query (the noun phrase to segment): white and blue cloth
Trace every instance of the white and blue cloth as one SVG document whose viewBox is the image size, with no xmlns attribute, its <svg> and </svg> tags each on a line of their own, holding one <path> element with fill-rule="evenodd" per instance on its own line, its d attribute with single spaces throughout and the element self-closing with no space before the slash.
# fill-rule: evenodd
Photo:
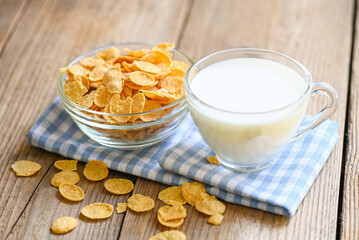
<svg viewBox="0 0 359 240">
<path fill-rule="evenodd" d="M 301 202 L 327 160 L 339 137 L 337 130 L 339 126 L 338 122 L 327 121 L 298 139 L 288 144 L 269 167 L 261 171 L 253 173 L 237 173 L 216 165 L 210 164 L 206 161 L 207 156 L 214 154 L 203 141 L 189 115 L 171 137 L 160 143 L 144 149 L 127 151 L 114 149 L 103 146 L 88 138 L 77 126 L 64 109 L 58 97 L 50 106 L 37 121 L 28 134 L 28 141 L 33 145 L 51 152 L 57 153 L 65 157 L 86 162 L 94 159 L 104 161 L 110 169 L 131 174 L 169 185 L 181 185 L 185 182 L 195 180 L 206 184 L 207 192 L 226 201 L 286 216 L 293 216 Z"/>
</svg>

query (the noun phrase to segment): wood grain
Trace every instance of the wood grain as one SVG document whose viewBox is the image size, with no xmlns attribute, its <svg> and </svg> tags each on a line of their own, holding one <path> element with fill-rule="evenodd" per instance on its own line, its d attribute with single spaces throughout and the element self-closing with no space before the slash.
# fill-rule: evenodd
<svg viewBox="0 0 359 240">
<path fill-rule="evenodd" d="M 51 173 L 52 169 L 47 173 L 51 165 L 59 156 L 30 146 L 27 142 L 26 136 L 31 126 L 57 95 L 57 83 L 58 69 L 82 53 L 101 46 L 118 42 L 138 41 L 157 42 L 166 41 L 175 42 L 180 34 L 188 6 L 187 1 L 162 1 L 159 6 L 156 0 L 137 1 L 70 1 L 35 0 L 30 2 L 24 11 L 15 31 L 8 40 L 0 58 L 0 93 L 0 117 L 0 190 L 0 239 L 6 237 L 13 228 L 10 238 L 20 238 L 28 235 L 34 236 L 38 239 L 46 239 L 48 235 L 48 226 L 50 222 L 42 211 L 42 203 L 49 203 L 52 207 L 57 205 L 59 200 L 53 198 L 53 194 L 42 194 L 43 189 L 47 193 L 47 183 L 42 183 Z M 16 178 L 10 167 L 13 162 L 20 159 L 34 160 L 42 165 L 42 169 L 35 176 L 28 178 Z M 83 229 L 80 225 L 76 232 L 81 232 L 85 236 L 100 236 L 106 232 L 106 228 L 88 227 Z M 118 226 L 112 234 L 112 238 L 117 238 L 119 231 Z M 99 189 L 93 190 L 94 200 Z M 37 226 L 43 226 L 45 230 L 39 230 Z"/>
<path fill-rule="evenodd" d="M 341 230 L 340 235 L 341 239 L 358 239 L 359 233 L 359 156 L 358 152 L 359 142 L 359 134 L 358 130 L 359 124 L 359 71 L 359 44 L 358 40 L 359 32 L 359 21 L 357 17 L 356 21 L 355 38 L 352 66 L 351 72 L 352 70 L 349 106 L 347 125 L 347 134 L 345 162 L 345 170 L 344 175 L 342 209 L 340 220 L 341 220 Z M 358 9 L 356 9 L 357 15 L 358 17 Z"/>
<path fill-rule="evenodd" d="M 325 1 L 236 1 L 204 0 L 195 2 L 179 43 L 180 49 L 195 60 L 208 54 L 222 49 L 240 47 L 253 47 L 270 49 L 284 53 L 302 62 L 311 72 L 315 82 L 323 81 L 329 83 L 335 87 L 341 99 L 339 109 L 332 119 L 341 122 L 339 132 L 341 137 L 328 161 L 302 203 L 294 217 L 288 218 L 231 204 L 227 204 L 224 223 L 217 227 L 210 226 L 206 223 L 207 219 L 191 210 L 183 226 L 179 229 L 184 231 L 189 239 L 226 239 L 335 239 L 337 224 L 337 212 L 339 193 L 340 173 L 342 158 L 343 140 L 351 47 L 351 30 L 353 1 L 333 1 L 329 4 Z M 139 235 L 143 240 L 163 230 L 161 226 L 152 223 L 155 213 L 151 213 L 149 221 L 145 223 L 148 227 L 141 230 L 139 226 L 136 232 L 129 227 L 141 220 L 138 216 L 126 215 L 120 239 L 134 239 Z M 151 197 L 156 197 L 158 192 L 150 189 L 158 184 L 149 184 L 146 180 L 138 179 L 135 186 L 139 189 L 144 189 Z M 323 107 L 326 99 L 314 97 L 308 112 L 314 112 Z"/>
</svg>

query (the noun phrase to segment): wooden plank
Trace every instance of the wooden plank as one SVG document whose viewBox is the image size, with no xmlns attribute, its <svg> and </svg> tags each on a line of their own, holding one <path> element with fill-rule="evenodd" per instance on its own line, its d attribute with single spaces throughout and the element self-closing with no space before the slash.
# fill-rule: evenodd
<svg viewBox="0 0 359 240">
<path fill-rule="evenodd" d="M 351 32 L 353 1 L 338 0 L 329 2 L 324 0 L 313 1 L 309 0 L 285 1 L 239 1 L 202 0 L 195 1 L 186 27 L 179 44 L 181 50 L 195 60 L 208 54 L 223 49 L 241 47 L 253 47 L 270 49 L 284 53 L 303 63 L 311 72 L 315 82 L 327 82 L 335 87 L 340 97 L 340 106 L 332 119 L 341 122 L 339 130 L 340 139 L 331 156 L 302 203 L 294 217 L 288 218 L 231 204 L 227 204 L 224 223 L 219 226 L 211 226 L 206 223 L 207 219 L 189 208 L 189 214 L 180 230 L 186 233 L 188 239 L 330 239 L 335 239 L 336 235 L 340 174 L 342 155 L 345 116 L 351 46 Z M 144 220 L 142 216 L 127 214 L 124 222 L 121 239 L 131 239 L 139 236 L 145 239 L 165 229 L 157 223 L 153 223 L 155 213 L 151 213 L 146 228 L 136 227 L 136 231 L 132 231 L 134 224 Z M 150 188 L 156 188 L 157 184 L 149 184 L 146 180 L 138 179 L 136 185 L 140 189 L 145 190 L 145 194 L 157 199 L 158 191 Z M 326 101 L 322 98 L 313 98 L 314 102 L 310 104 L 309 112 L 312 113 L 323 107 Z"/>
<path fill-rule="evenodd" d="M 14 32 L 14 28 L 16 28 L 16 24 L 19 20 L 20 17 L 21 19 L 21 14 L 25 7 L 27 1 L 25 0 L 1 0 L 0 3 L 0 56 L 2 51 L 2 50 L 7 41 L 11 36 L 11 33 Z"/>
<path fill-rule="evenodd" d="M 345 167 L 343 189 L 341 220 L 341 231 L 340 233 L 341 239 L 357 239 L 359 235 L 359 174 L 359 157 L 358 153 L 359 141 L 359 135 L 358 131 L 359 123 L 359 108 L 358 110 L 359 102 L 359 71 L 358 73 L 359 65 L 359 28 L 358 9 L 356 9 L 357 13 L 356 23 L 354 48 L 351 72 L 350 96 L 347 126 L 347 134 L 345 161 Z"/>
<path fill-rule="evenodd" d="M 58 199 L 54 199 L 46 181 L 53 172 L 51 165 L 59 156 L 32 147 L 27 143 L 26 136 L 30 128 L 39 116 L 48 106 L 57 94 L 57 87 L 58 68 L 63 66 L 79 55 L 96 47 L 119 42 L 139 41 L 154 42 L 169 41 L 174 43 L 179 36 L 184 18 L 188 9 L 188 1 L 162 1 L 160 5 L 156 0 L 116 1 L 62 1 L 41 0 L 30 2 L 16 30 L 8 42 L 0 59 L 1 70 L 0 75 L 0 103 L 0 190 L 0 239 L 7 236 L 12 229 L 10 238 L 21 238 L 29 234 L 39 239 L 47 239 L 49 225 L 54 218 L 49 214 L 41 214 L 44 202 L 53 207 L 58 203 Z M 42 165 L 42 169 L 35 176 L 28 178 L 16 178 L 10 167 L 13 162 L 20 159 L 27 159 L 37 161 Z M 99 236 L 106 234 L 106 228 L 88 227 L 82 228 L 80 225 L 76 232 L 91 236 Z M 87 193 L 93 201 L 98 199 L 96 194 L 103 188 L 99 186 Z M 117 238 L 119 228 L 117 226 L 111 236 Z M 45 226 L 45 231 L 38 231 L 38 226 Z M 77 213 L 81 206 L 76 204 Z M 44 183 L 38 185 L 43 178 Z"/>
</svg>

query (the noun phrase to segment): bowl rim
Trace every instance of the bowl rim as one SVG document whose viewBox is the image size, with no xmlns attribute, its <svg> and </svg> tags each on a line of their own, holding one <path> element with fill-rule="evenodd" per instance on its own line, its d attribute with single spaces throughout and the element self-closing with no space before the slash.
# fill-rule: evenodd
<svg viewBox="0 0 359 240">
<path fill-rule="evenodd" d="M 63 72 L 59 77 L 58 84 L 58 90 L 60 94 L 61 100 L 69 104 L 75 109 L 71 109 L 79 114 L 83 115 L 83 112 L 95 114 L 103 116 L 133 116 L 153 113 L 162 111 L 170 108 L 178 104 L 185 103 L 185 95 L 173 102 L 167 105 L 160 108 L 145 112 L 138 113 L 124 114 L 120 114 L 106 113 L 93 110 L 83 107 L 75 103 L 70 99 L 66 95 L 63 88 L 63 82 L 65 81 L 64 77 L 68 74 Z M 69 67 L 73 65 L 78 63 L 82 58 L 95 54 L 95 53 L 106 49 L 110 47 L 116 47 L 128 45 L 145 45 L 151 48 L 157 45 L 156 44 L 145 42 L 125 42 L 121 43 L 117 43 L 103 46 L 89 51 L 82 54 L 71 61 L 66 67 Z M 175 48 L 174 47 L 171 51 L 182 56 L 192 65 L 194 62 L 187 55 L 180 51 Z M 121 125 L 126 126 L 126 124 L 116 124 Z M 154 120 L 155 121 L 163 118 L 164 117 Z M 91 117 L 91 116 L 87 114 L 85 115 Z M 134 123 L 130 125 L 137 124 Z M 94 118 L 97 120 L 99 119 Z M 154 121 L 149 121 L 152 122 Z M 142 123 L 144 122 L 139 122 Z"/>
</svg>

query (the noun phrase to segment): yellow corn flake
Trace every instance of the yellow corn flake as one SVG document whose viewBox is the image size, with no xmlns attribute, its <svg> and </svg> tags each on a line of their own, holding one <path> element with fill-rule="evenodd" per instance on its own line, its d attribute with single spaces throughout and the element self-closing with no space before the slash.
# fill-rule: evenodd
<svg viewBox="0 0 359 240">
<path fill-rule="evenodd" d="M 170 72 L 166 75 L 171 76 L 178 76 L 183 78 L 185 75 L 186 73 L 187 72 L 180 69 L 170 69 Z"/>
<path fill-rule="evenodd" d="M 59 69 L 60 74 L 63 74 L 67 72 L 68 71 L 68 67 L 63 67 Z"/>
<path fill-rule="evenodd" d="M 121 93 L 124 85 L 124 83 L 121 77 L 122 74 L 120 70 L 115 69 L 111 69 L 106 72 L 103 78 L 103 83 L 106 87 L 108 92 L 111 93 Z"/>
<path fill-rule="evenodd" d="M 140 194 L 134 194 L 134 195 L 129 198 L 128 197 L 127 203 L 128 201 L 128 208 L 136 212 L 144 212 L 149 211 L 154 208 L 155 204 L 153 199 L 147 196 L 144 196 Z"/>
<path fill-rule="evenodd" d="M 78 102 L 88 90 L 87 89 L 81 82 L 77 81 L 73 81 L 64 85 L 64 91 L 67 97 L 71 100 L 76 103 L 78 103 Z"/>
<path fill-rule="evenodd" d="M 53 187 L 58 187 L 62 184 L 64 183 L 75 184 L 79 182 L 80 181 L 80 177 L 77 172 L 65 170 L 55 174 L 51 180 L 51 185 L 55 186 Z"/>
<path fill-rule="evenodd" d="M 159 50 L 166 51 L 168 52 L 172 50 L 175 46 L 173 43 L 161 43 L 157 45 L 152 48 L 152 50 Z"/>
<path fill-rule="evenodd" d="M 222 220 L 223 220 L 224 216 L 220 214 L 215 214 L 209 217 L 211 218 L 208 219 L 208 223 L 210 223 L 214 225 L 218 225 L 221 224 Z"/>
<path fill-rule="evenodd" d="M 132 111 L 133 115 L 134 113 L 139 113 L 143 112 L 146 100 L 145 95 L 141 93 L 137 93 L 137 94 L 133 96 L 132 100 L 133 100 Z M 140 115 L 134 115 L 133 117 L 132 115 L 128 121 L 130 122 L 133 122 L 137 120 L 139 116 Z"/>
<path fill-rule="evenodd" d="M 140 58 L 127 55 L 121 55 L 123 56 L 119 56 L 116 60 L 117 63 L 121 63 L 122 64 L 123 62 L 132 63 L 132 62 L 140 59 Z"/>
<path fill-rule="evenodd" d="M 106 190 L 114 194 L 125 194 L 129 193 L 134 189 L 134 185 L 133 182 L 127 179 L 122 179 L 118 178 L 120 179 L 110 179 L 105 182 L 104 186 Z"/>
<path fill-rule="evenodd" d="M 134 67 L 133 63 L 131 64 L 130 64 L 126 62 L 122 62 L 121 65 L 123 66 L 124 70 L 128 72 L 132 72 Z"/>
<path fill-rule="evenodd" d="M 94 102 L 95 104 L 100 107 L 106 107 L 110 102 L 113 95 L 109 92 L 108 92 L 106 87 L 103 85 L 102 85 L 98 88 L 97 89 L 95 93 L 94 100 Z"/>
<path fill-rule="evenodd" d="M 141 58 L 141 61 L 144 61 L 149 62 L 155 64 L 162 64 L 167 67 L 170 66 L 172 60 L 169 54 L 167 54 L 161 50 L 157 50 L 159 49 L 152 51 Z"/>
<path fill-rule="evenodd" d="M 181 205 L 176 205 L 172 206 L 164 206 L 160 208 L 159 207 L 158 214 L 160 215 L 161 219 L 165 221 L 169 221 L 178 219 L 185 218 L 187 215 L 187 210 Z"/>
<path fill-rule="evenodd" d="M 72 217 L 62 217 L 57 219 L 52 223 L 51 227 L 51 231 L 56 234 L 64 234 L 69 232 L 76 228 L 76 227 L 78 224 L 78 220 Z"/>
<path fill-rule="evenodd" d="M 74 64 L 76 65 L 73 65 L 68 68 L 68 72 L 74 75 L 87 75 L 91 72 L 89 70 L 78 64 Z"/>
<path fill-rule="evenodd" d="M 157 216 L 157 220 L 160 221 L 158 222 L 164 226 L 172 228 L 177 228 L 183 224 L 184 220 L 184 218 L 175 219 L 175 220 L 164 221 L 158 212 Z"/>
<path fill-rule="evenodd" d="M 37 163 L 32 161 L 23 160 L 19 160 L 12 164 L 11 166 L 13 170 L 16 174 L 18 176 L 30 176 L 34 174 L 39 171 L 41 167 L 42 166 Z"/>
<path fill-rule="evenodd" d="M 104 50 L 100 53 L 97 54 L 97 56 L 98 56 L 107 62 L 115 62 L 118 57 L 120 52 L 118 48 L 114 47 L 111 47 Z"/>
<path fill-rule="evenodd" d="M 190 183 L 184 183 L 182 186 L 182 193 L 184 198 L 190 205 L 195 206 L 196 201 L 198 197 L 199 196 L 203 193 L 206 193 L 206 190 L 203 184 L 198 182 L 192 182 Z"/>
<path fill-rule="evenodd" d="M 158 119 L 162 117 L 164 113 L 163 111 L 156 111 L 149 113 L 145 114 L 141 114 L 139 118 L 143 121 L 146 122 L 152 121 Z M 147 100 L 145 101 L 145 105 L 143 111 L 143 112 L 147 112 L 152 111 L 158 109 L 162 107 L 162 105 L 155 101 Z"/>
<path fill-rule="evenodd" d="M 82 83 L 86 88 L 88 90 L 90 86 L 90 83 L 87 76 L 83 75 L 84 76 L 76 75 L 72 78 L 74 78 L 74 81 L 78 81 Z"/>
<path fill-rule="evenodd" d="M 132 97 L 132 89 L 127 86 L 124 86 L 122 94 L 123 93 L 125 97 L 125 98 L 130 97 Z"/>
<path fill-rule="evenodd" d="M 132 112 L 132 106 L 133 102 L 132 98 L 129 97 L 124 100 L 121 100 L 121 96 L 119 94 L 115 94 L 111 99 L 110 103 L 110 107 L 109 109 L 111 113 L 116 114 L 131 114 Z M 126 116 L 110 116 L 119 123 L 124 123 L 128 121 L 130 117 L 131 116 L 124 115 Z"/>
<path fill-rule="evenodd" d="M 83 208 L 82 207 L 81 214 L 84 216 L 90 219 L 104 219 L 108 218 L 113 214 L 114 208 L 111 204 L 103 203 L 94 203 L 89 205 L 88 205 Z"/>
<path fill-rule="evenodd" d="M 163 190 L 159 193 L 158 198 L 160 200 L 164 203 L 168 205 L 182 205 L 186 203 L 186 201 L 183 196 L 182 193 L 182 187 L 180 186 L 172 186 L 174 187 L 170 187 Z"/>
<path fill-rule="evenodd" d="M 117 214 L 124 213 L 127 209 L 127 203 L 118 203 L 117 206 L 116 210 Z"/>
<path fill-rule="evenodd" d="M 94 97 L 95 93 L 93 90 L 91 93 L 84 96 L 79 99 L 77 103 L 79 105 L 82 107 L 86 108 L 90 108 L 93 104 Z"/>
<path fill-rule="evenodd" d="M 220 165 L 220 163 L 217 157 L 215 156 L 208 156 L 207 159 L 208 162 L 215 165 Z"/>
<path fill-rule="evenodd" d="M 202 193 L 196 198 L 195 205 L 196 210 L 205 214 L 208 215 L 222 214 L 224 213 L 226 208 L 225 206 L 222 202 L 218 201 L 216 197 L 215 196 L 211 196 L 205 193 Z"/>
<path fill-rule="evenodd" d="M 184 233 L 177 230 L 168 230 L 170 231 L 165 231 L 157 234 L 154 236 L 153 236 L 148 240 L 186 240 L 186 237 Z"/>
<path fill-rule="evenodd" d="M 148 49 L 142 49 L 136 50 L 134 51 L 127 48 L 124 48 L 123 50 L 133 57 L 140 58 L 144 56 L 150 52 L 150 50 Z"/>
<path fill-rule="evenodd" d="M 103 59 L 99 58 L 89 57 L 84 57 L 86 58 L 82 58 L 79 62 L 82 66 L 89 68 L 93 68 L 97 66 L 105 64 L 105 61 Z"/>
<path fill-rule="evenodd" d="M 102 65 L 98 65 L 100 66 L 96 66 L 90 73 L 88 79 L 90 80 L 88 81 L 94 82 L 101 81 L 103 78 L 108 69 L 108 68 Z"/>
<path fill-rule="evenodd" d="M 134 66 L 137 70 L 152 74 L 159 74 L 161 71 L 161 69 L 155 65 L 151 63 L 143 61 L 134 61 L 133 64 Z"/>
<path fill-rule="evenodd" d="M 137 86 L 151 87 L 156 85 L 158 81 L 150 74 L 143 72 L 139 71 L 135 71 L 131 73 L 130 72 L 129 79 L 133 84 L 139 85 Z"/>
<path fill-rule="evenodd" d="M 83 173 L 86 178 L 91 181 L 99 181 L 104 179 L 108 176 L 109 172 L 107 165 L 104 162 L 96 160 L 92 160 L 88 162 L 85 167 Z"/>
<path fill-rule="evenodd" d="M 85 195 L 82 189 L 74 184 L 64 183 L 59 186 L 59 191 L 62 196 L 66 199 L 72 201 L 80 201 L 84 199 Z"/>
<path fill-rule="evenodd" d="M 59 160 L 55 162 L 54 165 L 57 169 L 62 170 L 76 171 L 77 169 L 77 165 L 78 161 L 76 160 Z"/>
<path fill-rule="evenodd" d="M 182 72 L 187 72 L 188 68 L 189 68 L 187 64 L 183 62 L 179 61 L 173 60 L 170 65 L 170 68 L 173 69 L 178 69 L 184 71 Z"/>
<path fill-rule="evenodd" d="M 98 82 L 90 82 L 90 87 L 97 89 L 102 86 L 102 82 L 100 81 Z"/>
<path fill-rule="evenodd" d="M 183 78 L 175 76 L 168 76 L 166 77 L 161 79 L 158 83 L 158 87 L 166 89 L 168 93 L 172 94 L 177 92 L 183 89 Z"/>
</svg>

